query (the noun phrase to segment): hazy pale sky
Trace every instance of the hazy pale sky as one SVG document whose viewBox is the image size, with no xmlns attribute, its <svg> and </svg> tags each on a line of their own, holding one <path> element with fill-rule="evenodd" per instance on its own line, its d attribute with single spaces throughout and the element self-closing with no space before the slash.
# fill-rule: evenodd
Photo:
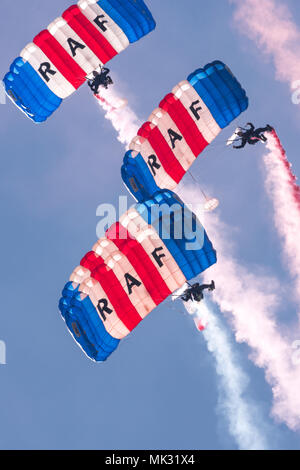
<svg viewBox="0 0 300 470">
<path fill-rule="evenodd" d="M 229 432 L 226 420 L 218 411 L 219 384 L 212 355 L 181 304 L 174 309 L 168 301 L 158 308 L 125 340 L 105 364 L 94 364 L 85 357 L 69 335 L 58 311 L 59 294 L 73 269 L 96 240 L 96 208 L 101 203 L 117 203 L 119 196 L 127 194 L 119 174 L 125 148 L 117 141 L 115 132 L 100 110 L 87 87 L 83 86 L 44 125 L 35 125 L 10 103 L 0 105 L 1 125 L 0 197 L 1 219 L 1 296 L 0 337 L 7 345 L 7 366 L 0 365 L 0 449 L 7 449 L 167 449 L 236 449 L 237 444 Z M 245 88 L 250 100 L 249 110 L 238 120 L 239 125 L 251 121 L 260 126 L 269 123 L 275 126 L 286 148 L 296 174 L 300 175 L 300 162 L 297 158 L 300 108 L 293 105 L 288 86 L 275 80 L 274 67 L 258 51 L 253 43 L 240 35 L 233 21 L 234 7 L 226 0 L 187 0 L 147 0 L 147 4 L 157 21 L 157 30 L 113 59 L 110 65 L 119 93 L 127 98 L 140 119 L 145 120 L 163 97 L 176 84 L 197 68 L 217 58 L 227 63 Z M 237 255 L 250 271 L 259 265 L 264 272 L 275 276 L 287 286 L 290 281 L 280 251 L 280 242 L 272 224 L 271 205 L 265 193 L 261 146 L 236 153 L 218 144 L 196 162 L 193 172 L 210 194 L 220 199 L 219 217 L 232 227 L 232 240 L 236 247 Z M 42 3 L 38 0 L 14 1 L 2 0 L 1 37 L 2 41 L 1 72 L 3 77 L 11 62 L 34 36 L 71 4 L 66 0 L 54 0 Z M 273 396 L 262 372 L 248 358 L 250 351 L 246 345 L 236 344 L 235 349 L 243 369 L 250 378 L 246 399 L 257 404 L 269 443 L 275 448 L 299 448 L 299 436 L 269 418 Z M 295 314 L 296 306 L 287 299 L 280 313 L 287 320 Z M 300 4 L 293 0 L 286 1 L 300 26 Z M 234 342 L 233 334 L 227 321 L 219 313 L 221 323 Z M 226 140 L 236 128 L 234 124 L 218 141 Z"/>
</svg>

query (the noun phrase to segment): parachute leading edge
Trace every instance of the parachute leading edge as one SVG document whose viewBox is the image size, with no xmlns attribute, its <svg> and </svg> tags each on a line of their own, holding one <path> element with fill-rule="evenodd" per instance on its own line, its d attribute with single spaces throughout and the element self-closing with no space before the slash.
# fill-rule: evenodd
<svg viewBox="0 0 300 470">
<path fill-rule="evenodd" d="M 217 137 L 219 133 L 243 112 L 248 108 L 248 99 L 245 92 L 240 84 L 226 65 L 218 60 L 189 75 L 188 79 L 179 83 L 161 102 L 158 108 L 153 111 L 148 120 L 140 129 L 137 135 L 130 144 L 130 150 L 126 153 L 121 171 L 123 180 L 128 189 L 138 202 L 148 198 L 162 187 L 173 191 L 201 152 Z"/>
</svg>

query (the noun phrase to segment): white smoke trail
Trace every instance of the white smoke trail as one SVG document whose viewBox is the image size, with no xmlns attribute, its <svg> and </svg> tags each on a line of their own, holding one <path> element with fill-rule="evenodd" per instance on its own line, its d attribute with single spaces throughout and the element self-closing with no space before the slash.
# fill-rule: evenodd
<svg viewBox="0 0 300 470">
<path fill-rule="evenodd" d="M 219 220 L 215 214 L 205 218 L 205 227 L 213 241 L 218 253 L 218 263 L 209 269 L 209 280 L 214 279 L 217 287 L 212 296 L 222 312 L 228 316 L 235 332 L 237 341 L 247 343 L 253 351 L 251 358 L 257 366 L 265 369 L 266 379 L 272 387 L 274 402 L 272 413 L 275 418 L 286 423 L 293 430 L 300 428 L 300 368 L 292 362 L 292 344 L 293 340 L 288 337 L 297 332 L 284 333 L 284 329 L 276 322 L 275 312 L 280 302 L 280 290 L 278 282 L 274 279 L 249 272 L 235 257 L 230 234 L 232 230 Z M 182 191 L 182 198 L 187 203 L 201 200 L 201 193 L 195 188 L 184 187 Z M 192 203 L 191 208 L 202 218 L 202 212 Z"/>
<path fill-rule="evenodd" d="M 128 106 L 128 102 L 120 96 L 118 94 L 112 87 L 107 90 L 101 90 L 100 94 L 96 96 L 97 101 L 102 109 L 106 112 L 105 117 L 107 120 L 111 121 L 112 125 L 118 134 L 118 139 L 122 144 L 126 145 L 126 149 L 135 135 L 137 134 L 138 130 L 141 126 L 141 123 L 132 109 Z"/>
<path fill-rule="evenodd" d="M 235 21 L 241 33 L 246 35 L 255 42 L 262 52 L 273 60 L 275 67 L 277 79 L 288 83 L 291 89 L 295 88 L 296 82 L 300 80 L 300 30 L 294 20 L 288 6 L 283 3 L 276 0 L 228 0 L 236 6 L 236 10 L 234 16 Z"/>
<path fill-rule="evenodd" d="M 194 313 L 194 319 L 197 329 L 199 322 L 206 327 L 202 333 L 206 341 L 208 350 L 212 353 L 216 363 L 216 371 L 220 379 L 219 386 L 219 398 L 218 409 L 219 413 L 223 415 L 228 422 L 229 427 L 229 431 L 237 443 L 240 450 L 267 450 L 269 446 L 264 435 L 263 425 L 260 422 L 258 407 L 249 403 L 249 398 L 245 397 L 249 381 L 248 377 L 243 371 L 234 350 L 234 346 L 225 330 L 224 326 L 212 309 L 204 301 L 199 304 L 192 302 L 187 305 L 187 309 L 190 314 Z"/>
<path fill-rule="evenodd" d="M 264 163 L 267 171 L 265 183 L 267 191 L 273 204 L 275 225 L 283 244 L 283 250 L 288 263 L 285 264 L 293 277 L 295 278 L 296 292 L 299 302 L 300 300 L 300 248 L 299 244 L 300 224 L 300 189 L 296 182 L 296 178 L 293 174 L 285 152 L 275 131 L 272 134 L 268 134 L 267 148 L 269 149 L 269 153 L 264 157 Z"/>
<path fill-rule="evenodd" d="M 118 132 L 118 140 L 127 146 L 128 146 L 132 139 L 137 133 L 138 129 L 140 126 L 139 121 L 135 113 L 131 109 L 130 107 L 126 107 L 126 113 L 122 104 L 120 105 L 120 100 L 122 101 L 118 94 L 110 89 L 104 92 L 101 92 L 101 98 L 98 97 L 99 104 L 107 113 L 106 118 L 110 120 L 113 126 Z M 250 446 L 254 443 L 249 436 L 247 437 L 240 431 L 243 427 L 250 432 L 249 421 L 246 414 L 241 410 L 247 409 L 246 401 L 242 407 L 243 400 L 242 395 L 242 389 L 239 398 L 239 421 L 238 426 L 232 426 L 231 417 L 229 413 L 226 416 L 230 424 L 230 431 L 235 439 L 240 439 L 237 441 L 240 446 L 244 446 L 246 442 L 250 442 Z M 231 366 L 233 371 L 235 370 L 234 362 Z M 238 376 L 238 371 L 232 375 L 234 376 Z M 256 442 L 259 447 L 258 439 L 254 441 Z M 260 442 L 264 442 L 263 437 Z M 200 200 L 204 199 L 202 195 Z"/>
</svg>

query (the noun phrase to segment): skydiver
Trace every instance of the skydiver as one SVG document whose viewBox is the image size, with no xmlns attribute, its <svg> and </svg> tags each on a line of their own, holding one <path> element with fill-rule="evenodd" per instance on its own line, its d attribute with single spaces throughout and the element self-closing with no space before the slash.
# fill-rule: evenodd
<svg viewBox="0 0 300 470">
<path fill-rule="evenodd" d="M 273 131 L 273 128 L 269 125 L 265 126 L 267 127 L 255 129 L 255 126 L 251 123 L 247 123 L 248 129 L 244 128 L 240 128 L 239 132 L 237 132 L 238 138 L 239 136 L 241 141 L 240 145 L 233 145 L 233 148 L 238 149 L 244 148 L 247 143 L 250 145 L 254 145 L 260 141 L 262 142 L 266 142 L 267 138 L 265 137 L 264 133 Z"/>
<path fill-rule="evenodd" d="M 193 301 L 200 302 L 204 299 L 204 295 L 203 293 L 206 289 L 210 291 L 216 290 L 215 289 L 215 284 L 213 280 L 210 284 L 205 284 L 201 285 L 198 283 L 196 283 L 192 285 L 187 289 L 185 291 L 180 297 L 184 302 Z"/>
<path fill-rule="evenodd" d="M 269 132 L 269 133 L 273 131 L 275 129 L 271 126 L 269 125 L 265 125 L 267 126 L 263 128 L 259 128 L 254 131 L 254 135 L 259 138 L 265 142 L 267 141 L 267 139 L 264 134 Z"/>
<path fill-rule="evenodd" d="M 113 84 L 113 81 L 109 75 L 110 71 L 110 69 L 101 66 L 101 72 L 99 73 L 94 71 L 93 74 L 94 78 L 89 80 L 88 81 L 88 86 L 90 87 L 94 94 L 98 94 L 99 92 L 99 88 L 101 87 L 105 87 L 103 88 L 108 89 L 108 86 Z"/>
</svg>

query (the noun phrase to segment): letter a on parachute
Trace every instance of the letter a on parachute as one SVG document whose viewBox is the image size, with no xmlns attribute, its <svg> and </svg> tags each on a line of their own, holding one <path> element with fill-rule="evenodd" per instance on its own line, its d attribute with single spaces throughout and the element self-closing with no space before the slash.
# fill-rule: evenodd
<svg viewBox="0 0 300 470">
<path fill-rule="evenodd" d="M 223 62 L 215 61 L 196 71 L 188 76 L 187 80 L 180 82 L 161 102 L 158 108 L 153 111 L 148 120 L 139 130 L 137 136 L 133 139 L 125 156 L 122 168 L 122 177 L 125 184 L 137 201 L 141 202 L 160 189 L 174 190 L 199 155 L 218 135 L 225 128 L 248 108 L 248 99 L 244 90 L 229 68 Z"/>
<path fill-rule="evenodd" d="M 84 256 L 80 264 L 73 272 L 63 291 L 59 307 L 67 326 L 73 337 L 89 358 L 99 362 L 106 360 L 124 338 L 157 306 L 175 291 L 216 262 L 216 253 L 204 229 L 194 214 L 188 210 L 175 194 L 167 190 L 158 192 L 154 197 L 134 206 L 121 217 L 119 221 L 108 229 L 105 236 L 96 243 L 91 251 Z"/>
<path fill-rule="evenodd" d="M 154 20 L 143 0 L 79 0 L 77 4 L 73 5 L 34 38 L 32 43 L 28 44 L 12 64 L 3 81 L 8 96 L 29 118 L 38 123 L 46 120 L 60 105 L 63 100 L 74 93 L 99 66 L 105 64 L 127 47 L 152 31 L 156 25 Z"/>
</svg>

